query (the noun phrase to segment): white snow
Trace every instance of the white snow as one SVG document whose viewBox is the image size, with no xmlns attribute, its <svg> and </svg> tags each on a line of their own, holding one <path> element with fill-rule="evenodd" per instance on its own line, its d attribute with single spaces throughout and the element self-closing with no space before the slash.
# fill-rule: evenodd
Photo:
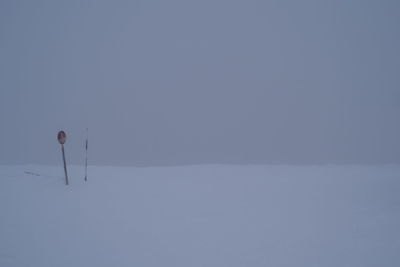
<svg viewBox="0 0 400 267">
<path fill-rule="evenodd" d="M 333 266 L 400 266 L 400 165 L 374 166 L 200 166 L 139 168 L 131 167 L 101 167 L 89 166 L 88 182 L 84 183 L 84 170 L 82 166 L 69 166 L 70 186 L 64 185 L 62 166 L 0 166 L 0 266 L 12 267 L 149 266 L 216 266 L 220 267 L 251 266 Z"/>
</svg>

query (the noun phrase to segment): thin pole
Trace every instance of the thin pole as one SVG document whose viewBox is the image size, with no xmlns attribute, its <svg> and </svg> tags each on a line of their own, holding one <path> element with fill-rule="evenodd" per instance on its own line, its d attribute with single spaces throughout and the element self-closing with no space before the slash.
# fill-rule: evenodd
<svg viewBox="0 0 400 267">
<path fill-rule="evenodd" d="M 86 129 L 87 133 L 87 136 L 85 146 L 86 150 L 85 165 L 85 183 L 87 180 L 87 170 L 88 154 L 88 129 Z"/>
<path fill-rule="evenodd" d="M 64 167 L 65 174 L 66 184 L 66 185 L 70 184 L 68 182 L 68 178 L 66 164 L 65 156 L 64 147 L 62 143 L 62 152 Z"/>
</svg>

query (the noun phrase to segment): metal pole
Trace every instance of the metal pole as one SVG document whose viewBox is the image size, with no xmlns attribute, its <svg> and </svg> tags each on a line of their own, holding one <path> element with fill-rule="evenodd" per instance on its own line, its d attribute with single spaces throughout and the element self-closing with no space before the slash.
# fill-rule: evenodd
<svg viewBox="0 0 400 267">
<path fill-rule="evenodd" d="M 62 143 L 62 152 L 64 167 L 65 174 L 66 184 L 66 185 L 70 184 L 68 182 L 68 178 L 66 164 L 65 156 L 64 147 Z"/>
<path fill-rule="evenodd" d="M 86 151 L 85 166 L 85 183 L 87 180 L 87 154 L 88 144 L 88 140 L 86 140 Z"/>
<path fill-rule="evenodd" d="M 88 129 L 86 129 L 87 133 L 87 136 L 85 145 L 86 151 L 85 166 L 85 183 L 87 180 L 87 169 L 88 153 Z"/>
</svg>

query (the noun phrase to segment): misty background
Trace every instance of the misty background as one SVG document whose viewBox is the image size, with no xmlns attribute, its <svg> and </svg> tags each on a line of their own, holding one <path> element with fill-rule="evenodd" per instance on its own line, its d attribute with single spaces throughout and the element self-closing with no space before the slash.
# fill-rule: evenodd
<svg viewBox="0 0 400 267">
<path fill-rule="evenodd" d="M 400 163 L 400 52 L 400 1 L 379 1 L 313 1 L 260 1 L 210 0 L 196 1 L 15 1 L 0 1 L 0 164 L 61 164 L 61 151 L 55 135 L 62 129 L 67 132 L 66 153 L 68 163 L 84 163 L 84 145 L 87 126 L 89 130 L 89 164 L 161 165 L 217 163 L 316 164 L 327 163 L 366 164 Z"/>
</svg>

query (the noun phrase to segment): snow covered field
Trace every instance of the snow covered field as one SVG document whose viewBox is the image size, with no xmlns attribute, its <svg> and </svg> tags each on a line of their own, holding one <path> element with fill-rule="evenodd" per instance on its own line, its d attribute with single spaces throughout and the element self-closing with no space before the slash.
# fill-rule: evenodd
<svg viewBox="0 0 400 267">
<path fill-rule="evenodd" d="M 219 165 L 201 166 L 136 168 L 132 167 L 89 167 L 88 183 L 83 182 L 84 172 L 81 166 L 69 167 L 70 186 L 64 186 L 62 166 L 0 166 L 0 267 L 25 267 L 154 266 L 216 266 L 220 267 L 251 266 L 361 266 L 400 266 L 400 166 L 393 165 L 381 166 L 228 166 Z M 40 176 L 25 173 L 25 171 L 40 174 Z"/>
</svg>

